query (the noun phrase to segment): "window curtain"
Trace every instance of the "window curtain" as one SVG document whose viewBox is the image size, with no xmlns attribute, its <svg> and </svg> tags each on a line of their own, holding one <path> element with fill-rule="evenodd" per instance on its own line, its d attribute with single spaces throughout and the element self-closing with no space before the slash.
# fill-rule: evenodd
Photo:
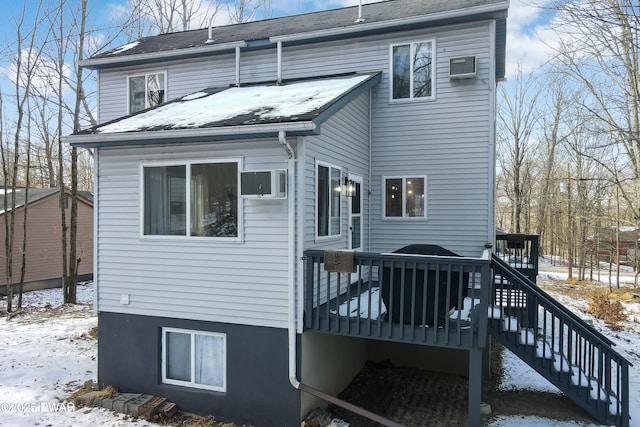
<svg viewBox="0 0 640 427">
<path fill-rule="evenodd" d="M 198 384 L 208 385 L 218 387 L 224 387 L 224 340 L 221 336 L 195 335 L 195 375 L 194 382 Z"/>
<path fill-rule="evenodd" d="M 168 230 L 169 218 L 167 195 L 165 189 L 167 185 L 165 168 L 159 167 L 148 167 L 144 169 L 145 187 L 144 185 L 145 201 L 144 209 L 145 219 L 145 224 L 144 235 L 159 235 L 166 234 Z"/>
</svg>

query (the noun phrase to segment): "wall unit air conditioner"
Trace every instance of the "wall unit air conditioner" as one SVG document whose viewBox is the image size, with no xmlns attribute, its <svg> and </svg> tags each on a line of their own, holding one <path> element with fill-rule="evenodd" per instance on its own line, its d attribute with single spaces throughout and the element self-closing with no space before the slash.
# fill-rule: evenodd
<svg viewBox="0 0 640 427">
<path fill-rule="evenodd" d="M 466 56 L 464 57 L 460 57 L 450 58 L 449 63 L 449 78 L 453 80 L 458 79 L 465 79 L 474 78 L 476 75 L 476 56 Z"/>
<path fill-rule="evenodd" d="M 241 197 L 246 198 L 261 198 L 282 199 L 287 197 L 287 174 L 286 170 L 263 170 L 259 171 L 245 171 L 241 172 L 240 181 L 240 189 Z"/>
</svg>

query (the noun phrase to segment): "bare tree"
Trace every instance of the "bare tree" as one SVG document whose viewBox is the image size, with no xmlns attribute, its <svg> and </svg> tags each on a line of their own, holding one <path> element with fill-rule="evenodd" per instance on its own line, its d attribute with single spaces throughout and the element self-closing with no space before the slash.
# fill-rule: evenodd
<svg viewBox="0 0 640 427">
<path fill-rule="evenodd" d="M 13 143 L 12 152 L 13 158 L 9 163 L 9 143 L 1 143 L 0 148 L 5 185 L 4 210 L 6 269 L 7 291 L 7 310 L 9 314 L 13 309 L 12 304 L 14 279 L 13 272 L 14 250 L 16 246 L 15 235 L 16 188 L 19 171 L 19 159 L 21 151 L 21 141 L 25 119 L 28 115 L 27 107 L 33 80 L 42 52 L 42 45 L 38 46 L 36 42 L 37 31 L 41 20 L 41 13 L 42 3 L 38 4 L 34 16 L 32 28 L 26 29 L 26 22 L 27 10 L 25 2 L 20 16 L 16 22 L 16 49 L 13 53 L 13 82 L 15 102 L 15 124 L 13 130 Z M 25 189 L 25 207 L 28 200 L 28 189 Z M 24 269 L 25 258 L 21 257 L 23 264 Z M 19 300 L 19 309 L 21 304 L 21 294 Z M 25 210 L 25 224 L 26 222 L 26 208 Z M 9 183 L 10 189 L 6 188 Z"/>
<path fill-rule="evenodd" d="M 220 9 L 220 2 L 207 0 L 129 0 L 127 4 L 129 11 L 128 15 L 132 18 L 125 31 L 135 39 L 154 34 L 184 31 L 195 28 L 201 28 L 207 25 Z"/>
<path fill-rule="evenodd" d="M 613 135 L 612 139 L 605 137 L 596 142 L 584 153 L 609 171 L 619 189 L 621 197 L 631 206 L 636 227 L 640 222 L 640 69 L 639 55 L 640 25 L 637 2 L 630 0 L 591 0 L 576 2 L 563 0 L 555 3 L 558 14 L 556 31 L 560 39 L 555 58 L 564 66 L 566 78 L 584 88 L 588 94 L 582 101 L 581 106 L 598 125 L 601 135 Z M 619 146 L 624 156 L 613 164 L 601 159 L 611 159 L 607 153 L 614 146 Z M 621 167 L 630 171 L 629 181 L 617 180 Z"/>
<path fill-rule="evenodd" d="M 520 233 L 522 229 L 523 212 L 529 207 L 525 206 L 527 194 L 531 191 L 530 181 L 531 153 L 534 143 L 531 137 L 538 120 L 538 111 L 535 107 L 539 93 L 535 90 L 533 77 L 523 75 L 521 68 L 517 73 L 515 86 L 512 91 L 508 91 L 502 86 L 498 87 L 501 101 L 498 117 L 498 160 L 503 173 L 507 178 L 506 194 L 512 202 L 513 210 L 512 227 L 516 233 Z"/>
<path fill-rule="evenodd" d="M 241 23 L 251 21 L 255 19 L 261 13 L 265 16 L 269 16 L 271 4 L 270 0 L 234 0 L 226 3 L 226 7 L 228 12 L 231 23 Z"/>
</svg>

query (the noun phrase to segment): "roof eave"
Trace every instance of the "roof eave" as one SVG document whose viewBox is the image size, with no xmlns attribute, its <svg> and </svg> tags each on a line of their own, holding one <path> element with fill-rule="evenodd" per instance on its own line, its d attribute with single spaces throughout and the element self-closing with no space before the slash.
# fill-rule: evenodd
<svg viewBox="0 0 640 427">
<path fill-rule="evenodd" d="M 258 124 L 210 128 L 186 129 L 111 133 L 82 134 L 70 135 L 63 138 L 64 142 L 76 147 L 89 148 L 115 147 L 119 146 L 164 144 L 177 142 L 186 143 L 225 141 L 241 139 L 276 137 L 281 130 L 293 135 L 310 135 L 318 133 L 318 127 L 314 121 L 305 121 L 303 122 L 296 122 L 265 124 L 259 125 Z"/>
<path fill-rule="evenodd" d="M 343 96 L 336 102 L 331 105 L 316 117 L 313 121 L 319 129 L 320 125 L 333 115 L 338 111 L 350 103 L 366 91 L 367 91 L 380 82 L 382 78 L 382 73 L 378 72 L 370 78 L 366 80 L 356 87 L 352 89 Z"/>
<path fill-rule="evenodd" d="M 273 43 L 281 42 L 285 43 L 316 39 L 331 38 L 338 36 L 349 35 L 353 33 L 372 32 L 397 27 L 401 28 L 412 25 L 447 20 L 469 16 L 480 15 L 490 13 L 507 12 L 509 3 L 506 1 L 504 2 L 487 5 L 430 14 L 403 18 L 385 21 L 368 23 L 360 23 L 351 26 L 293 34 L 271 37 L 269 40 Z"/>
<path fill-rule="evenodd" d="M 95 58 L 91 58 L 80 61 L 79 65 L 85 68 L 94 69 L 112 66 L 118 66 L 141 62 L 178 59 L 186 57 L 201 55 L 218 52 L 231 51 L 238 47 L 242 48 L 248 45 L 246 41 L 239 41 L 213 45 L 207 45 L 169 51 L 163 51 L 120 56 L 104 56 Z"/>
<path fill-rule="evenodd" d="M 296 44 L 327 39 L 338 39 L 345 38 L 358 34 L 375 33 L 381 31 L 391 31 L 395 28 L 406 29 L 406 27 L 435 22 L 459 19 L 476 16 L 493 15 L 497 19 L 504 19 L 508 9 L 509 1 L 449 11 L 370 23 L 365 22 L 343 27 L 277 36 L 262 40 L 228 42 L 222 44 L 201 46 L 156 52 L 116 56 L 107 56 L 85 59 L 79 63 L 83 68 L 96 69 L 155 62 L 205 55 L 209 53 L 229 51 L 237 47 L 266 48 L 279 42 Z"/>
</svg>

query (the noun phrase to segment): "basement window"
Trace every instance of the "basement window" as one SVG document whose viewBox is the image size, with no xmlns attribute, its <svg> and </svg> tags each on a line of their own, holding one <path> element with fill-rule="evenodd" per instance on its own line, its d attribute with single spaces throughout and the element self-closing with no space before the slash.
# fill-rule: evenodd
<svg viewBox="0 0 640 427">
<path fill-rule="evenodd" d="M 162 328 L 162 383 L 226 392 L 226 334 L 169 328 Z"/>
</svg>

